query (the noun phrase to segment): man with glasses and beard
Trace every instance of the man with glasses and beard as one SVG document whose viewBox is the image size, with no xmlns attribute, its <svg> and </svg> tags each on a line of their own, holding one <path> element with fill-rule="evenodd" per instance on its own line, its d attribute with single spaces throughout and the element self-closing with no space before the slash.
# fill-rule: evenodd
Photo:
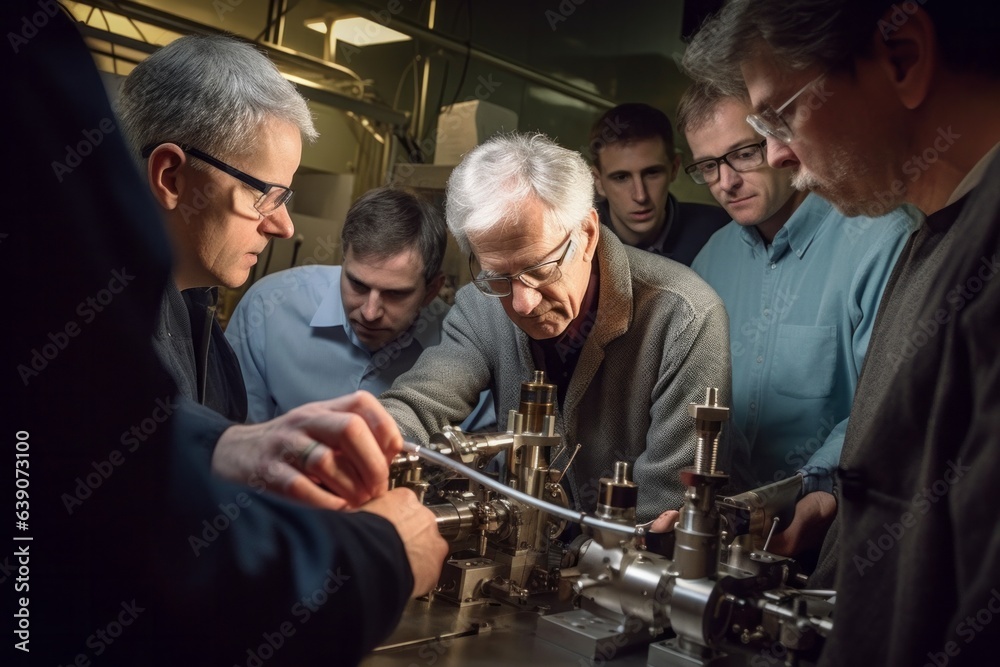
<svg viewBox="0 0 1000 667">
<path fill-rule="evenodd" d="M 755 124 L 768 135 L 768 163 L 785 167 L 846 214 L 880 215 L 906 201 L 928 216 L 906 244 L 887 284 L 852 409 L 836 482 L 837 513 L 811 584 L 823 587 L 837 584 L 836 617 L 820 665 L 843 665 L 862 657 L 866 665 L 991 665 L 1000 651 L 1000 534 L 996 527 L 1000 506 L 996 486 L 1000 471 L 1000 339 L 999 335 L 1000 169 L 1000 44 L 996 36 L 1000 7 L 997 3 L 825 0 L 733 0 L 693 39 L 684 60 L 693 78 L 748 89 Z M 821 86 L 826 100 L 812 108 L 795 92 Z"/>
<path fill-rule="evenodd" d="M 813 559 L 836 510 L 832 487 L 855 388 L 886 279 L 914 225 L 901 209 L 883 218 L 846 218 L 821 196 L 793 188 L 790 169 L 774 169 L 765 162 L 766 141 L 744 120 L 751 110 L 745 94 L 729 95 L 704 83 L 696 83 L 683 95 L 678 110 L 678 127 L 686 136 L 694 158 L 684 171 L 697 183 L 705 185 L 734 220 L 715 234 L 697 256 L 691 267 L 719 293 L 729 314 L 733 369 L 732 425 L 748 442 L 752 472 L 760 486 L 798 475 L 802 481 L 794 519 L 772 538 L 769 551 Z"/>
<path fill-rule="evenodd" d="M 460 290 L 446 320 L 441 344 L 431 348 L 380 399 L 405 435 L 424 442 L 443 426 L 461 422 L 476 405 L 482 389 L 492 389 L 499 416 L 518 406 L 520 385 L 541 369 L 558 389 L 557 431 L 569 446 L 583 445 L 567 474 L 568 490 L 579 509 L 594 510 L 600 478 L 609 476 L 616 460 L 632 461 L 639 490 L 637 519 L 644 522 L 681 505 L 683 490 L 677 471 L 693 462 L 696 439 L 687 404 L 704 401 L 706 387 L 719 387 L 721 402 L 729 403 L 728 327 L 724 309 L 716 294 L 687 267 L 624 245 L 612 234 L 603 232 L 593 205 L 593 179 L 583 156 L 558 146 L 542 135 L 512 135 L 493 138 L 469 153 L 448 180 L 446 210 L 448 226 L 465 252 L 469 252 L 473 283 Z M 566 467 L 568 453 L 552 462 L 554 467 Z"/>
</svg>

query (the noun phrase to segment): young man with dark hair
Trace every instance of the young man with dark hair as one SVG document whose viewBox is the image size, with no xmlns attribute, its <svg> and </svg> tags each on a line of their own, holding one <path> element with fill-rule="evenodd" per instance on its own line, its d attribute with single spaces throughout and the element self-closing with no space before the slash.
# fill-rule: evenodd
<svg viewBox="0 0 1000 667">
<path fill-rule="evenodd" d="M 729 218 L 722 209 L 709 205 L 679 202 L 668 190 L 679 172 L 680 158 L 676 151 L 670 119 L 661 111 L 643 103 L 626 103 L 609 110 L 598 119 L 591 131 L 589 146 L 596 191 L 605 199 L 596 205 L 601 223 L 615 233 L 623 243 L 659 254 L 688 266 L 711 235 L 727 223 Z"/>
<path fill-rule="evenodd" d="M 423 350 L 441 341 L 441 324 L 449 307 L 436 296 L 444 280 L 441 264 L 446 244 L 446 225 L 430 204 L 409 191 L 384 187 L 366 192 L 348 211 L 341 236 L 344 253 L 342 266 L 301 266 L 271 275 L 255 283 L 239 302 L 225 334 L 238 356 L 248 394 L 250 422 L 265 421 L 305 403 L 337 397 L 362 389 L 378 395 L 415 362 Z M 493 422 L 491 406 L 483 402 L 468 426 L 479 429 Z"/>
</svg>

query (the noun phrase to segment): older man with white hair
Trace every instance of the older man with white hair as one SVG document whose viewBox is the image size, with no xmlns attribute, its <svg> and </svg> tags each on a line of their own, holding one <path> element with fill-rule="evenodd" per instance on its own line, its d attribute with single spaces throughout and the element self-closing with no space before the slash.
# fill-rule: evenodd
<svg viewBox="0 0 1000 667">
<path fill-rule="evenodd" d="M 616 460 L 632 461 L 639 489 L 638 520 L 651 520 L 663 510 L 680 506 L 683 490 L 676 471 L 693 462 L 696 438 L 686 405 L 704 399 L 706 386 L 719 387 L 722 400 L 728 401 L 730 387 L 728 321 L 720 299 L 698 276 L 681 264 L 623 245 L 613 234 L 602 234 L 593 202 L 593 178 L 581 155 L 563 148 L 541 135 L 514 134 L 495 138 L 472 150 L 454 171 L 447 186 L 447 224 L 464 251 L 469 252 L 473 283 L 460 290 L 445 322 L 441 345 L 426 350 L 412 370 L 401 376 L 380 399 L 405 434 L 422 441 L 446 425 L 461 422 L 475 407 L 482 389 L 492 388 L 499 416 L 518 406 L 520 384 L 541 369 L 558 388 L 557 430 L 571 446 L 579 442 L 583 448 L 565 477 L 577 508 L 594 510 L 601 477 L 609 476 Z"/>
</svg>

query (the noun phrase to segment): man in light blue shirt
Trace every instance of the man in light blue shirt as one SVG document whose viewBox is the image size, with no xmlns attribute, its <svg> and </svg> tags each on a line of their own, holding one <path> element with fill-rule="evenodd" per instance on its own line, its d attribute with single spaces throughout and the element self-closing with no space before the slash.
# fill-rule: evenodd
<svg viewBox="0 0 1000 667">
<path fill-rule="evenodd" d="M 729 314 L 733 375 L 732 423 L 746 439 L 751 453 L 751 473 L 762 486 L 801 473 L 803 498 L 798 502 L 792 523 L 772 541 L 770 550 L 789 555 L 819 545 L 836 509 L 832 487 L 855 390 L 883 289 L 898 255 L 915 225 L 901 209 L 881 218 L 846 218 L 818 194 L 795 190 L 788 170 L 771 168 L 765 161 L 766 143 L 744 119 L 752 111 L 748 99 L 725 95 L 700 83 L 685 92 L 677 114 L 693 155 L 693 163 L 684 169 L 697 183 L 707 184 L 713 195 L 734 220 L 711 237 L 691 267 L 719 293 Z"/>
<path fill-rule="evenodd" d="M 225 333 L 239 360 L 247 390 L 249 422 L 269 420 L 302 404 L 365 390 L 377 396 L 413 365 L 423 350 L 440 342 L 441 324 L 449 308 L 437 295 L 444 279 L 440 267 L 446 243 L 446 226 L 431 206 L 410 192 L 382 187 L 363 194 L 348 212 L 341 237 L 344 250 L 343 266 L 301 266 L 271 275 L 254 284 L 240 301 Z M 465 425 L 469 429 L 483 428 L 494 421 L 491 402 L 486 395 Z"/>
</svg>

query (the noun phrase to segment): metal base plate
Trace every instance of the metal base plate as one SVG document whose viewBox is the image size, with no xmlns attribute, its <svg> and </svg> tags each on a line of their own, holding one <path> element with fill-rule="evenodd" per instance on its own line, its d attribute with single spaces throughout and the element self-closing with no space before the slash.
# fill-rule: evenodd
<svg viewBox="0 0 1000 667">
<path fill-rule="evenodd" d="M 596 660 L 609 661 L 638 647 L 647 645 L 653 640 L 645 626 L 631 628 L 624 618 L 612 619 L 580 609 L 539 617 L 537 633 L 540 638 L 572 651 L 586 658 Z"/>
</svg>

